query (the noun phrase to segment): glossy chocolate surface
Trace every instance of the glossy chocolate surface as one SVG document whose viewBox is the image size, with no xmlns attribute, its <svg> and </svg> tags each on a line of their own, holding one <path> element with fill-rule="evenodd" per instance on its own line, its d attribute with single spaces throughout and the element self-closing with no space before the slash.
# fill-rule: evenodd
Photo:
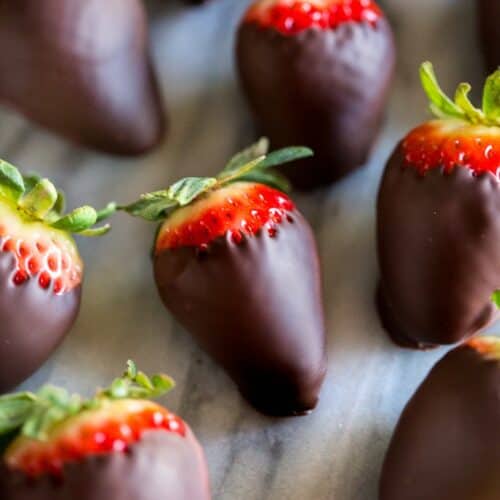
<svg viewBox="0 0 500 500">
<path fill-rule="evenodd" d="M 420 176 L 414 167 L 403 167 L 402 153 L 399 146 L 388 164 L 379 190 L 377 213 L 377 233 L 378 255 L 381 273 L 378 303 L 383 324 L 396 342 L 414 347 L 456 343 L 476 333 L 498 317 L 498 312 L 491 300 L 491 295 L 500 285 L 500 268 L 496 265 L 500 258 L 500 182 L 490 172 L 477 176 L 468 168 L 455 168 L 451 174 L 443 174 L 440 168 L 431 169 L 425 176 Z"/>
<path fill-rule="evenodd" d="M 500 360 L 486 359 L 469 346 L 462 346 L 448 353 L 434 368 L 405 408 L 393 437 L 384 463 L 380 486 L 380 500 L 498 500 L 500 496 L 500 397 Z"/>
<path fill-rule="evenodd" d="M 392 78 L 395 59 L 395 49 L 390 27 L 386 19 L 380 19 L 375 27 L 366 24 L 346 23 L 333 30 L 308 29 L 293 36 L 285 36 L 272 29 L 263 28 L 253 23 L 243 23 L 238 31 L 237 60 L 241 83 L 260 131 L 271 139 L 273 148 L 300 144 L 312 147 L 316 156 L 286 167 L 284 171 L 298 188 L 309 189 L 330 183 L 365 163 L 379 131 Z"/>
<path fill-rule="evenodd" d="M 50 289 L 46 290 L 42 289 L 34 279 L 30 280 L 21 285 L 17 286 L 12 282 L 12 276 L 15 268 L 13 255 L 7 253 L 0 253 L 0 393 L 8 390 L 24 380 L 42 365 L 59 344 L 70 329 L 76 319 L 80 306 L 81 286 L 61 295 L 55 295 Z"/>
<path fill-rule="evenodd" d="M 478 4 L 479 18 L 479 28 L 483 51 L 489 72 L 495 71 L 500 65 L 500 33 L 499 29 L 500 9 L 500 2 L 497 0 L 477 0 Z"/>
<path fill-rule="evenodd" d="M 272 239 L 264 228 L 256 236 L 246 238 L 240 245 L 236 244 L 228 237 L 214 241 L 207 254 L 198 255 L 195 249 L 186 248 L 164 252 L 155 258 L 155 276 L 160 294 L 166 306 L 214 359 L 220 363 L 235 381 L 244 397 L 260 411 L 274 415 L 290 415 L 306 413 L 315 407 L 326 370 L 324 325 L 319 265 L 315 241 L 309 225 L 300 213 L 292 211 L 293 222 L 285 220 L 278 227 L 277 235 Z"/>
<path fill-rule="evenodd" d="M 164 115 L 149 55 L 147 22 L 142 2 L 137 0 L 5 0 L 0 3 L 0 75 L 0 102 L 16 109 L 37 123 L 80 144 L 107 152 L 121 154 L 138 154 L 148 150 L 159 142 L 164 133 Z"/>
<path fill-rule="evenodd" d="M 0 468 L 0 489 L 2 500 L 210 500 L 208 474 L 203 451 L 190 430 L 185 438 L 172 433 L 157 431 L 147 433 L 140 442 L 134 444 L 128 452 L 89 457 L 83 462 L 65 466 L 62 479 L 58 480 L 45 476 L 37 480 L 28 480 L 22 473 L 8 471 L 4 468 Z"/>
</svg>

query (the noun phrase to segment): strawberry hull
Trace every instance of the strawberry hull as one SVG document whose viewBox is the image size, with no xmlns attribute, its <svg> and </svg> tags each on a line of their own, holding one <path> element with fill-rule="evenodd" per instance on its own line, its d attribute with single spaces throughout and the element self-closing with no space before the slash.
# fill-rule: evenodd
<svg viewBox="0 0 500 500">
<path fill-rule="evenodd" d="M 496 0 L 477 0 L 479 12 L 479 26 L 483 52 L 486 60 L 488 70 L 492 72 L 500 65 L 500 34 L 498 30 L 498 20 L 500 17 L 500 3 Z"/>
<path fill-rule="evenodd" d="M 395 50 L 390 25 L 381 17 L 374 27 L 366 23 L 345 23 L 332 30 L 309 29 L 293 35 L 284 35 L 271 28 L 264 28 L 255 23 L 243 22 L 239 28 L 236 53 L 241 83 L 260 131 L 271 139 L 272 146 L 278 148 L 302 143 L 315 151 L 314 158 L 300 161 L 283 171 L 299 189 L 311 189 L 335 181 L 365 163 L 379 131 L 393 73 Z"/>
<path fill-rule="evenodd" d="M 127 452 L 120 452 L 99 456 L 92 456 L 80 463 L 68 464 L 64 467 L 62 478 L 57 479 L 46 476 L 36 479 L 28 479 L 22 473 L 9 471 L 4 467 L 0 469 L 0 490 L 2 494 L 2 500 L 111 500 L 210 500 L 210 492 L 208 474 L 203 451 L 189 428 L 185 437 L 162 431 L 147 432 L 141 441 L 131 446 Z"/>
<path fill-rule="evenodd" d="M 498 472 L 500 465 L 500 428 L 498 424 L 500 417 L 500 362 L 496 359 L 489 359 L 465 344 L 448 353 L 432 370 L 404 410 L 394 434 L 385 459 L 380 484 L 380 500 L 495 500 L 500 498 L 500 476 Z"/>
<path fill-rule="evenodd" d="M 36 279 L 32 279 L 20 285 L 15 285 L 12 281 L 15 265 L 14 257 L 10 254 L 0 253 L 0 346 L 0 393 L 10 389 L 28 377 L 42 365 L 63 339 L 70 329 L 76 319 L 80 306 L 81 286 L 77 286 L 70 291 L 57 295 L 50 289 L 45 290 L 40 287 Z"/>
<path fill-rule="evenodd" d="M 164 304 L 215 360 L 222 365 L 251 404 L 264 413 L 274 415 L 293 415 L 307 413 L 315 407 L 326 370 L 325 335 L 318 256 L 311 229 L 301 214 L 294 210 L 289 213 L 292 222 L 284 218 L 282 223 L 276 226 L 277 232 L 271 237 L 264 226 L 256 235 L 245 237 L 238 245 L 228 236 L 215 240 L 203 254 L 190 247 L 164 251 L 155 257 L 154 268 L 156 282 Z"/>
<path fill-rule="evenodd" d="M 403 151 L 399 145 L 388 164 L 379 191 L 377 210 L 377 245 L 381 276 L 377 300 L 383 325 L 396 342 L 409 347 L 422 348 L 459 342 L 476 333 L 498 318 L 498 311 L 491 299 L 492 294 L 500 285 L 500 184 L 496 176 L 488 172 L 478 175 L 468 168 L 456 167 L 447 175 L 439 168 L 434 168 L 421 176 L 413 165 L 404 166 Z"/>
<path fill-rule="evenodd" d="M 148 53 L 147 22 L 142 4 L 139 0 L 60 0 L 6 0 L 0 4 L 0 44 L 2 48 L 0 59 L 0 101 L 16 109 L 37 123 L 85 146 L 116 154 L 139 154 L 149 149 L 159 142 L 164 132 L 164 118 L 159 94 Z"/>
</svg>

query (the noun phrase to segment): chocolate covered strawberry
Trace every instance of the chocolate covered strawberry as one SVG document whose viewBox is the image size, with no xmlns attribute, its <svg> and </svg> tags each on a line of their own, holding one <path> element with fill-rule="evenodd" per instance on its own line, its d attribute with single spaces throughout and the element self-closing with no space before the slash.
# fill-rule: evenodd
<svg viewBox="0 0 500 500">
<path fill-rule="evenodd" d="M 493 337 L 479 337 L 451 351 L 435 366 L 407 405 L 399 421 L 386 456 L 380 484 L 380 500 L 497 500 L 500 496 L 500 396 L 500 339 Z"/>
<path fill-rule="evenodd" d="M 493 292 L 500 287 L 500 269 L 497 264 L 500 258 L 500 184 L 498 173 L 500 160 L 500 70 L 490 76 L 485 84 L 482 109 L 476 109 L 468 99 L 469 84 L 459 84 L 454 102 L 446 96 L 439 87 L 430 63 L 424 63 L 421 69 L 422 84 L 431 102 L 431 109 L 438 118 L 414 129 L 399 143 L 387 165 L 378 196 L 377 221 L 378 255 L 381 273 L 378 301 L 383 324 L 396 342 L 415 347 L 422 347 L 459 342 L 482 329 L 499 316 L 491 299 Z"/>
<path fill-rule="evenodd" d="M 5 391 L 23 380 L 40 367 L 70 329 L 78 313 L 83 275 L 83 264 L 72 235 L 96 236 L 108 231 L 109 225 L 93 229 L 94 224 L 111 214 L 114 209 L 113 205 L 98 213 L 92 207 L 84 206 L 64 215 L 64 197 L 49 180 L 33 176 L 23 177 L 15 167 L 0 159 L 0 392 Z"/>
<path fill-rule="evenodd" d="M 160 141 L 164 133 L 164 116 L 156 81 L 149 56 L 147 20 L 143 3 L 139 0 L 3 0 L 0 5 L 0 102 L 16 109 L 34 121 L 82 145 L 116 154 L 139 154 L 149 149 Z"/>
<path fill-rule="evenodd" d="M 287 173 L 297 188 L 309 189 L 330 183 L 365 163 L 380 128 L 394 67 L 395 51 L 391 29 L 382 11 L 373 0 L 260 0 L 252 4 L 242 21 L 238 32 L 236 53 L 241 83 L 258 126 L 270 139 L 274 148 L 298 143 L 307 145 L 315 150 L 315 157 L 304 162 L 301 168 L 294 168 Z"/>
<path fill-rule="evenodd" d="M 287 415 L 306 413 L 316 406 L 319 392 L 325 373 L 325 337 L 319 266 L 316 246 L 310 226 L 289 197 L 276 187 L 283 187 L 283 179 L 267 169 L 289 161 L 308 156 L 311 152 L 304 148 L 288 148 L 267 155 L 267 141 L 262 141 L 234 157 L 216 178 L 185 178 L 164 191 L 145 195 L 136 203 L 125 208 L 132 214 L 154 221 L 161 221 L 154 248 L 154 273 L 159 292 L 165 305 L 213 358 L 221 364 L 237 384 L 242 394 L 258 409 L 268 414 Z"/>
<path fill-rule="evenodd" d="M 87 400 L 52 386 L 45 386 L 36 393 L 21 393 L 0 397 L 0 451 L 2 455 L 0 470 L 0 488 L 3 500 L 154 500 L 160 499 L 185 500 L 210 500 L 207 468 L 202 449 L 186 423 L 181 419 L 160 405 L 149 400 L 164 395 L 174 384 L 166 375 L 155 375 L 151 379 L 137 369 L 134 363 L 129 360 L 127 372 L 107 389 L 98 392 L 94 398 Z"/>
<path fill-rule="evenodd" d="M 493 71 L 500 66 L 500 34 L 498 30 L 498 20 L 500 17 L 500 2 L 497 0 L 477 0 L 479 20 L 479 30 L 482 47 L 488 70 Z"/>
</svg>

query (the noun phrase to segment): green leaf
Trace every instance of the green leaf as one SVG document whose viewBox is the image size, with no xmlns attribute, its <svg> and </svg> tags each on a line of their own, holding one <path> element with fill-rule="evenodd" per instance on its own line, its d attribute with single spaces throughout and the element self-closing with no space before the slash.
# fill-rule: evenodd
<svg viewBox="0 0 500 500">
<path fill-rule="evenodd" d="M 259 169 L 264 169 L 273 167 L 294 161 L 303 158 L 312 157 L 314 154 L 312 150 L 306 147 L 298 146 L 293 146 L 277 150 L 272 152 L 258 165 Z"/>
<path fill-rule="evenodd" d="M 173 184 L 168 190 L 168 194 L 169 198 L 175 200 L 179 206 L 186 206 L 199 196 L 207 191 L 217 183 L 217 179 L 204 177 L 187 177 Z"/>
<path fill-rule="evenodd" d="M 25 193 L 23 197 L 19 199 L 18 206 L 33 218 L 43 220 L 48 215 L 55 205 L 58 198 L 58 194 L 54 185 L 48 179 L 42 178 L 36 183 L 31 190 Z"/>
<path fill-rule="evenodd" d="M 291 187 L 290 183 L 285 176 L 273 171 L 257 169 L 238 179 L 238 181 L 242 181 L 253 182 L 264 184 L 277 189 L 286 193 L 290 191 Z"/>
<path fill-rule="evenodd" d="M 22 175 L 21 174 L 18 169 L 9 163 L 3 160 L 0 160 L 0 187 L 7 193 L 16 201 L 22 196 L 25 191 L 25 187 Z"/>
<path fill-rule="evenodd" d="M 500 126 L 500 69 L 499 69 L 487 78 L 483 93 L 483 111 L 489 121 L 498 126 Z"/>
<path fill-rule="evenodd" d="M 138 371 L 134 362 L 129 360 L 127 363 L 127 369 L 122 377 L 114 380 L 110 387 L 98 393 L 97 398 L 104 398 L 108 397 L 113 399 L 136 398 L 140 399 L 147 398 L 155 398 L 161 396 L 173 388 L 175 385 L 174 381 L 166 375 L 160 374 L 155 375 L 150 379 L 145 373 Z"/>
<path fill-rule="evenodd" d="M 127 363 L 127 369 L 125 373 L 125 375 L 132 379 L 134 379 L 137 375 L 138 370 L 135 362 L 131 360 L 128 360 Z"/>
<path fill-rule="evenodd" d="M 223 170 L 223 172 L 230 172 L 236 170 L 254 160 L 267 154 L 269 147 L 269 140 L 264 137 L 258 141 L 237 154 L 230 159 Z"/>
<path fill-rule="evenodd" d="M 471 123 L 480 123 L 484 122 L 485 118 L 483 112 L 475 107 L 470 101 L 468 96 L 471 90 L 470 84 L 466 83 L 461 83 L 458 87 L 455 96 L 455 102 L 458 107 L 463 110 L 463 111 Z"/>
<path fill-rule="evenodd" d="M 117 208 L 117 204 L 114 202 L 110 202 L 102 209 L 98 211 L 97 212 L 97 218 L 96 223 L 98 223 L 108 218 L 116 212 Z"/>
<path fill-rule="evenodd" d="M 30 174 L 21 176 L 23 177 L 23 179 L 26 193 L 32 190 L 37 183 L 41 180 L 41 176 L 37 174 L 33 173 Z"/>
<path fill-rule="evenodd" d="M 465 119 L 465 114 L 443 91 L 439 85 L 432 64 L 429 62 L 424 62 L 420 68 L 420 76 L 423 87 L 431 103 L 431 110 L 438 118 L 451 117 Z"/>
<path fill-rule="evenodd" d="M 245 164 L 237 169 L 230 171 L 223 171 L 218 177 L 218 181 L 222 184 L 226 184 L 238 180 L 260 166 L 260 165 L 264 160 L 266 156 L 261 156 Z"/>
<path fill-rule="evenodd" d="M 94 208 L 88 206 L 84 206 L 76 209 L 51 224 L 53 228 L 73 233 L 79 233 L 87 230 L 95 224 L 97 220 L 97 213 Z"/>
<path fill-rule="evenodd" d="M 26 420 L 32 412 L 35 406 L 37 397 L 33 394 L 28 392 L 18 393 L 19 394 L 8 395 L 0 397 L 0 436 L 9 433 L 18 428 L 23 426 Z"/>
<path fill-rule="evenodd" d="M 500 290 L 496 290 L 492 295 L 491 298 L 492 302 L 498 307 L 496 308 L 500 308 Z"/>
<path fill-rule="evenodd" d="M 56 214 L 60 216 L 64 213 L 66 205 L 66 198 L 64 192 L 58 189 L 57 194 L 57 199 L 53 208 L 53 210 Z"/>
<path fill-rule="evenodd" d="M 133 216 L 140 217 L 146 220 L 154 222 L 164 219 L 169 211 L 178 206 L 177 201 L 171 199 L 165 191 L 165 196 L 160 196 L 154 193 L 146 194 L 142 195 L 138 201 L 124 207 L 119 207 L 119 209 L 124 210 Z"/>
<path fill-rule="evenodd" d="M 95 228 L 91 228 L 78 232 L 79 237 L 80 236 L 89 237 L 99 237 L 103 235 L 108 233 L 111 229 L 111 225 L 110 224 L 106 224 L 106 225 L 99 227 Z"/>
</svg>

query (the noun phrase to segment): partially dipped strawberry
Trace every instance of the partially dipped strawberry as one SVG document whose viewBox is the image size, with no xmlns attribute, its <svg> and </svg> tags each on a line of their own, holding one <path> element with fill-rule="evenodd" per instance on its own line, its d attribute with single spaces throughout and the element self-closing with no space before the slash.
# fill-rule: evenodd
<svg viewBox="0 0 500 500">
<path fill-rule="evenodd" d="M 380 484 L 380 500 L 497 500 L 500 496 L 500 425 L 500 339 L 495 337 L 479 337 L 449 352 L 432 370 L 406 406 L 392 438 L 384 463 Z"/>
<path fill-rule="evenodd" d="M 110 215 L 115 210 L 113 205 L 98 213 L 92 207 L 84 206 L 64 215 L 64 197 L 49 180 L 33 176 L 23 177 L 15 167 L 0 159 L 0 389 L 0 393 L 21 382 L 40 367 L 69 331 L 78 314 L 84 268 L 77 247 L 72 237 L 73 233 L 88 236 L 97 236 L 110 230 L 108 225 L 93 229 L 94 224 Z"/>
<path fill-rule="evenodd" d="M 162 406 L 148 399 L 159 397 L 172 388 L 174 382 L 166 375 L 155 375 L 151 379 L 137 369 L 134 363 L 129 361 L 127 370 L 123 377 L 116 379 L 108 389 L 97 392 L 94 398 L 86 400 L 55 387 L 45 386 L 36 393 L 21 393 L 0 397 L 0 450 L 3 454 L 0 469 L 0 490 L 4 500 L 155 500 L 160 498 L 180 500 L 209 500 L 210 496 L 207 470 L 203 452 L 198 442 L 185 422 Z"/>
<path fill-rule="evenodd" d="M 311 154 L 306 148 L 291 148 L 274 152 L 266 156 L 268 142 L 262 141 L 234 157 L 219 176 L 212 178 L 191 178 L 180 181 L 167 190 L 143 196 L 138 202 L 126 208 L 132 214 L 161 222 L 154 247 L 154 273 L 159 292 L 165 305 L 214 359 L 220 363 L 237 384 L 242 394 L 260 411 L 276 415 L 305 414 L 316 406 L 325 371 L 325 337 L 318 256 L 313 234 L 307 222 L 289 197 L 275 186 L 283 186 L 282 178 L 270 173 L 267 168 Z"/>
<path fill-rule="evenodd" d="M 241 83 L 258 128 L 270 138 L 273 147 L 284 147 L 290 144 L 304 144 L 315 150 L 315 157 L 302 162 L 301 168 L 290 169 L 287 173 L 295 186 L 302 189 L 309 189 L 325 185 L 345 175 L 366 162 L 381 125 L 395 62 L 395 47 L 390 26 L 380 7 L 373 0 L 258 0 L 251 5 L 244 17 L 238 31 L 236 53 Z"/>
<path fill-rule="evenodd" d="M 498 20 L 500 17 L 500 3 L 496 0 L 476 0 L 477 4 L 479 21 L 479 31 L 482 48 L 488 70 L 493 71 L 500 66 L 500 34 L 498 30 Z"/>
<path fill-rule="evenodd" d="M 490 76 L 485 85 L 482 109 L 476 109 L 468 99 L 469 84 L 459 84 L 454 101 L 448 98 L 439 87 L 430 63 L 424 63 L 421 69 L 422 83 L 431 102 L 431 109 L 438 118 L 414 129 L 399 143 L 387 165 L 378 196 L 377 217 L 378 256 L 381 273 L 378 303 L 383 324 L 396 342 L 413 347 L 427 347 L 458 342 L 476 333 L 498 317 L 498 313 L 491 299 L 492 294 L 500 285 L 500 271 L 497 263 L 500 258 L 500 185 L 498 174 L 500 163 L 500 70 Z"/>
<path fill-rule="evenodd" d="M 145 9 L 141 0 L 40 0 L 3 0 L 0 4 L 0 97 L 0 102 L 17 110 L 33 121 L 81 145 L 111 153 L 122 154 L 138 154 L 149 150 L 164 137 L 165 119 L 156 79 L 149 54 L 148 29 Z"/>
</svg>

